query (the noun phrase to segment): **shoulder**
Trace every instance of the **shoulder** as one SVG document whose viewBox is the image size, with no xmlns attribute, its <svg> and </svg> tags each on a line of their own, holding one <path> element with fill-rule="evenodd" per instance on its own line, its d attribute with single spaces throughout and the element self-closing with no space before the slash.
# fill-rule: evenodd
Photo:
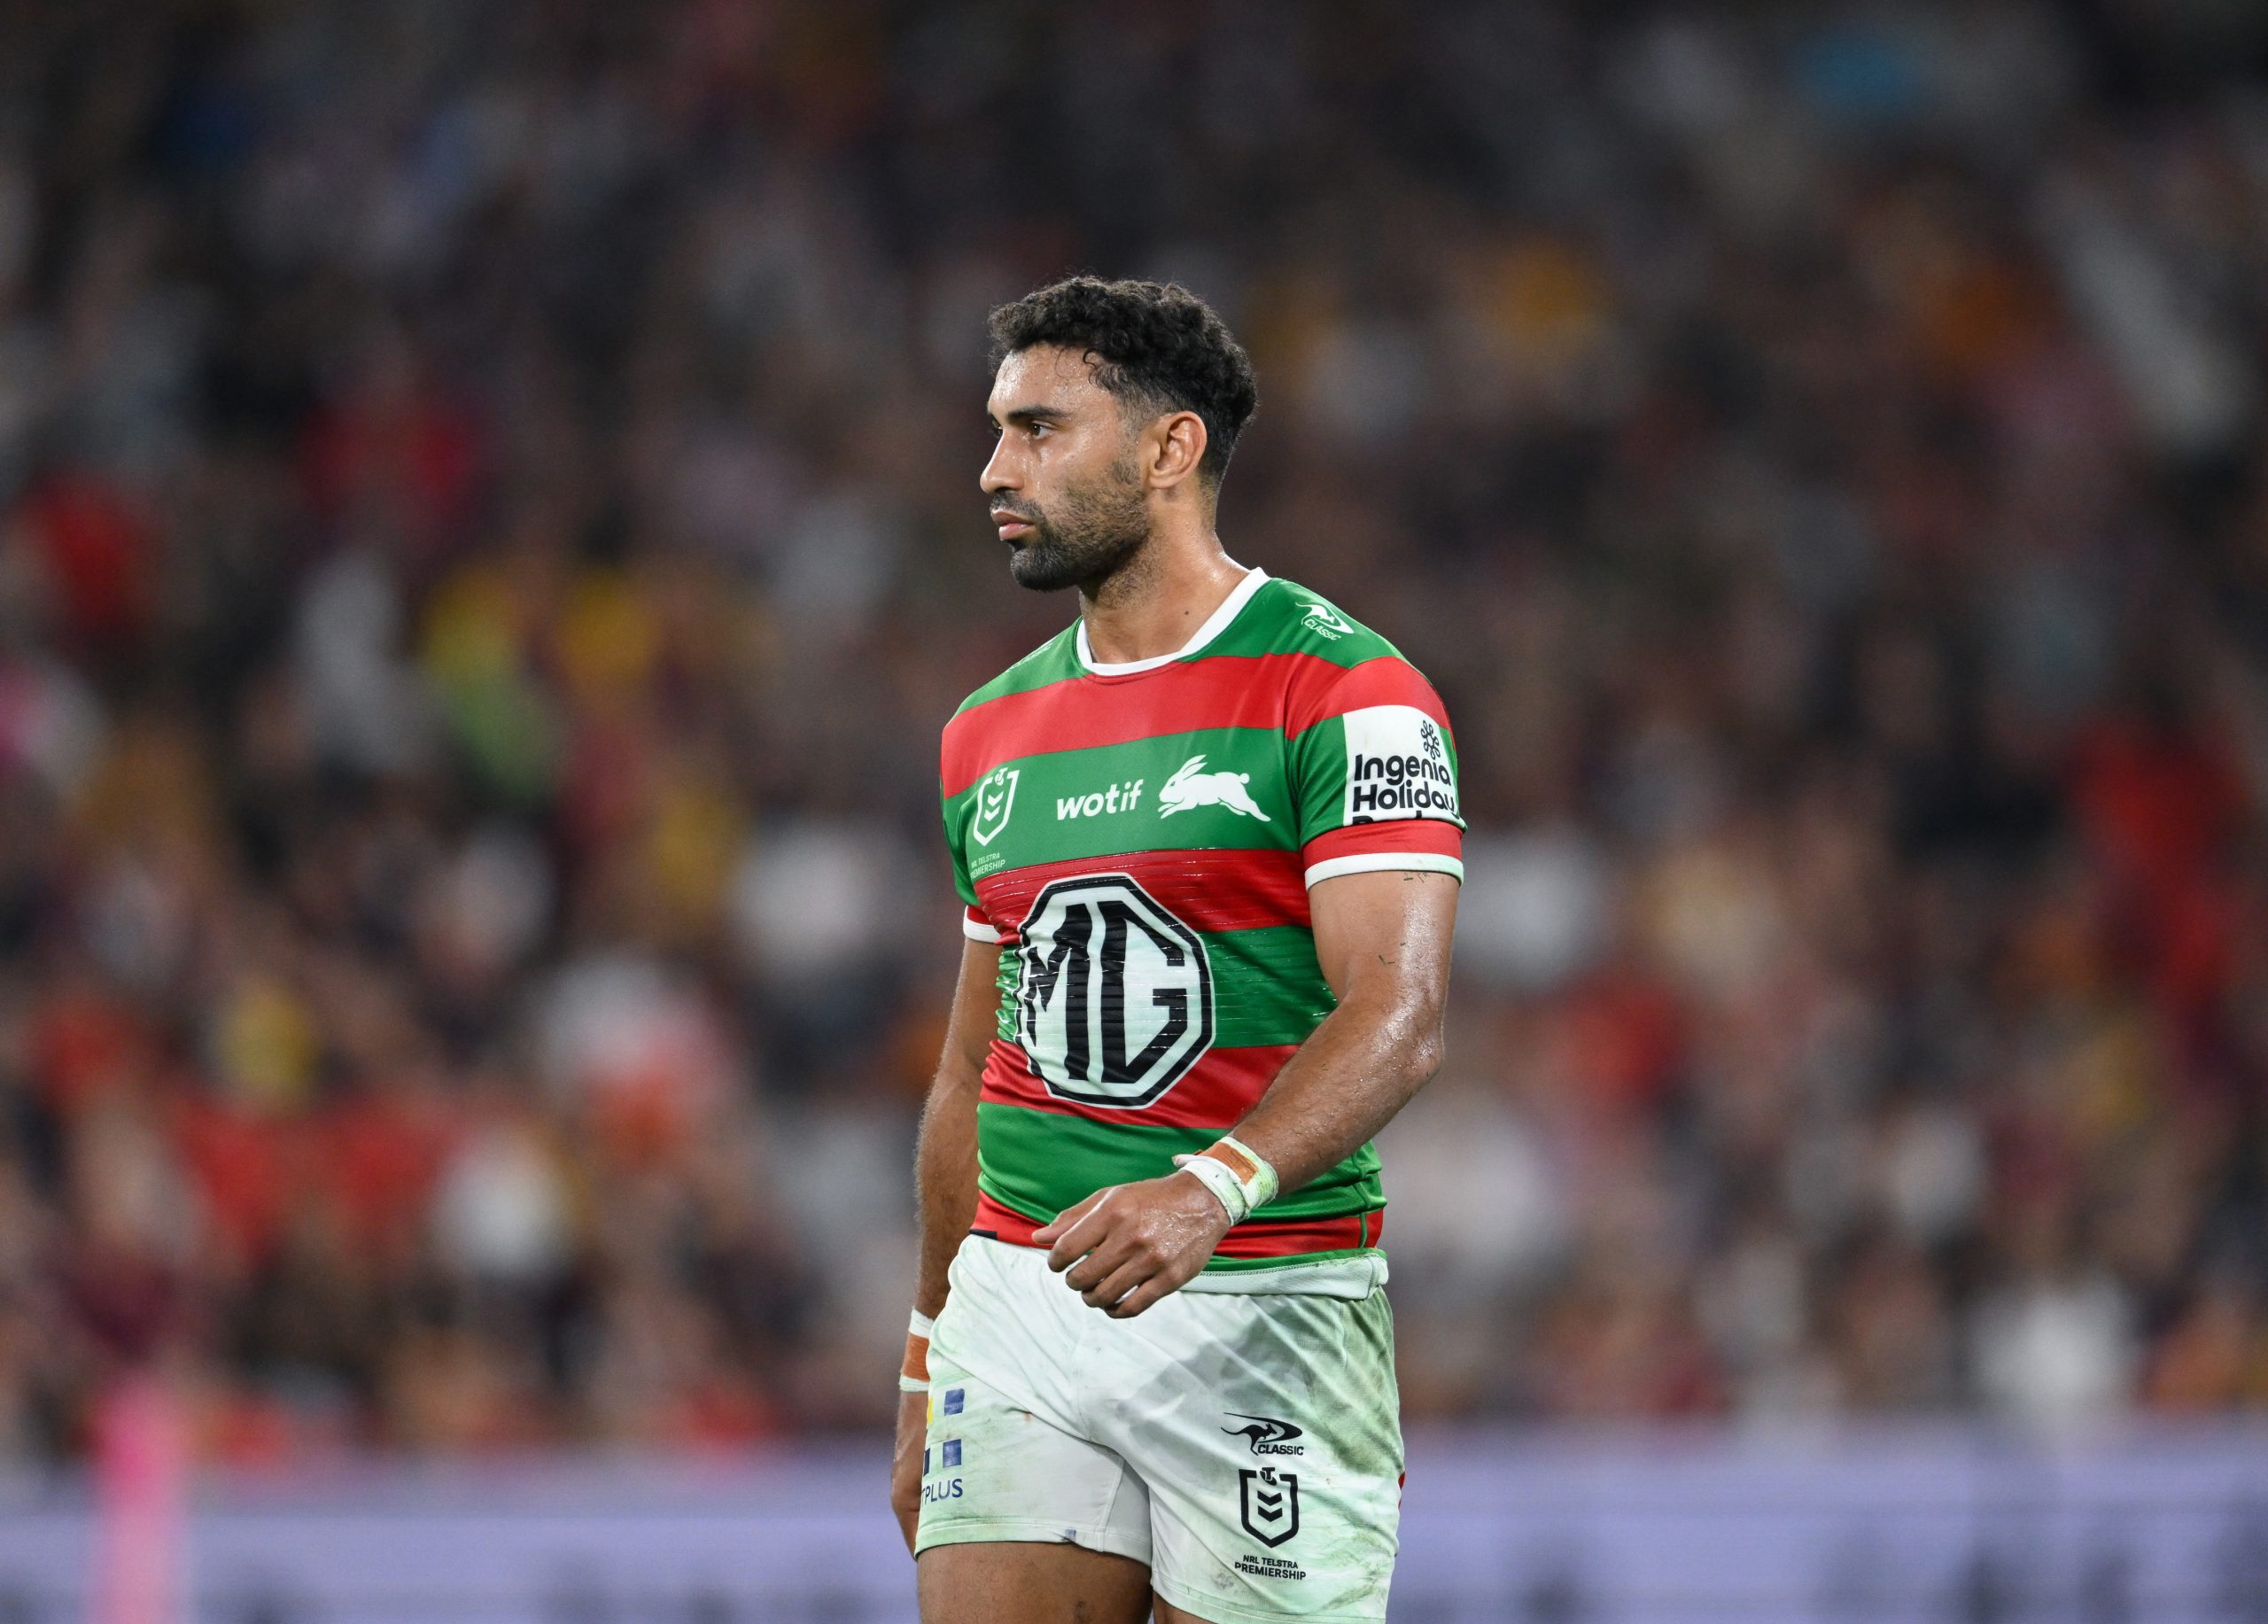
<svg viewBox="0 0 2268 1624">
<path fill-rule="evenodd" d="M 1392 642 L 1312 589 L 1282 578 L 1271 578 L 1254 597 L 1249 616 L 1253 652 L 1308 654 L 1331 667 L 1348 669 L 1380 658 L 1404 659 Z"/>
<path fill-rule="evenodd" d="M 1076 641 L 1076 620 L 963 699 L 956 708 L 953 719 L 956 722 L 992 700 L 1045 687 L 1079 675 Z"/>
<path fill-rule="evenodd" d="M 1295 582 L 1275 579 L 1254 598 L 1251 652 L 1285 656 L 1285 728 L 1296 735 L 1321 720 L 1360 707 L 1402 704 L 1421 710 L 1446 726 L 1447 717 L 1432 686 L 1394 643 L 1318 594 Z"/>
</svg>

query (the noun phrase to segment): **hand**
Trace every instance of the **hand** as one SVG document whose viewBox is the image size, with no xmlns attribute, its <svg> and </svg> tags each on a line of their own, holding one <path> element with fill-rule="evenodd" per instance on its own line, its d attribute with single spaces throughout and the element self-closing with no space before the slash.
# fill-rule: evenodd
<svg viewBox="0 0 2268 1624">
<path fill-rule="evenodd" d="M 921 1500 L 922 1468 L 926 1442 L 928 1393 L 909 1392 L 901 1394 L 890 1487 L 890 1504 L 911 1553 L 913 1547 Z"/>
<path fill-rule="evenodd" d="M 1192 1174 L 1179 1174 L 1103 1189 L 1059 1215 L 1053 1222 L 1034 1232 L 1033 1242 L 1050 1246 L 1049 1263 L 1087 1303 L 1121 1319 L 1134 1317 L 1200 1273 L 1231 1226 L 1228 1213 L 1212 1192 Z"/>
</svg>

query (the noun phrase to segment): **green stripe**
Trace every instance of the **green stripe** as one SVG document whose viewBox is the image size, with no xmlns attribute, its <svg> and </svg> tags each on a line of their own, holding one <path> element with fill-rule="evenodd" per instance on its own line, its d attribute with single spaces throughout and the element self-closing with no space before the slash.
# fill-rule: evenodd
<svg viewBox="0 0 2268 1624">
<path fill-rule="evenodd" d="M 1278 1268 L 1295 1263 L 1303 1264 L 1376 1254 L 1383 1249 L 1379 1247 L 1331 1249 L 1282 1256 L 1247 1258 L 1213 1257 L 1205 1266 L 1205 1272 L 1235 1272 Z"/>
<path fill-rule="evenodd" d="M 1167 1176 L 1174 1170 L 1173 1155 L 1200 1152 L 1221 1138 L 1219 1129 L 1099 1122 L 1005 1103 L 985 1101 L 978 1106 L 979 1187 L 1005 1206 L 1043 1223 L 1104 1186 Z M 1258 1209 L 1259 1216 L 1287 1219 L 1332 1216 L 1381 1207 L 1383 1198 L 1377 1152 L 1368 1144 L 1307 1185 Z"/>
<path fill-rule="evenodd" d="M 1345 668 L 1382 657 L 1400 657 L 1398 650 L 1386 639 L 1347 616 L 1312 590 L 1274 577 L 1257 592 L 1243 613 L 1198 656 L 1251 656 L 1292 652 L 1311 655 Z M 1338 612 L 1343 629 L 1335 635 L 1317 627 L 1306 618 L 1311 605 Z"/>
<path fill-rule="evenodd" d="M 1230 1048 L 1303 1043 L 1337 1004 L 1317 960 L 1310 929 L 1294 925 L 1200 934 L 1213 976 L 1216 1022 L 1213 1047 Z M 1021 949 L 1011 947 L 1002 952 L 998 980 L 1001 999 L 997 1029 L 1003 1040 L 1016 1043 Z"/>
<path fill-rule="evenodd" d="M 998 697 L 1042 688 L 1084 674 L 1076 652 L 1076 621 L 965 699 L 958 708 L 956 714 Z"/>
<path fill-rule="evenodd" d="M 1283 734 L 1274 728 L 1217 728 L 1161 734 L 1129 742 L 1003 758 L 994 765 L 1013 767 L 1018 774 L 1010 819 L 991 849 L 1008 857 L 1012 867 L 1162 848 L 1293 849 L 1299 843 L 1297 812 L 1285 778 L 1286 753 Z M 1263 816 L 1218 804 L 1161 810 L 1159 793 L 1177 772 L 1200 756 L 1202 774 L 1227 771 L 1247 774 L 1243 786 Z M 966 831 L 978 786 L 973 783 L 944 801 L 947 828 Z M 1090 796 L 1103 796 L 1102 809 L 1089 812 Z M 1120 810 L 1106 810 L 1115 789 Z"/>
</svg>

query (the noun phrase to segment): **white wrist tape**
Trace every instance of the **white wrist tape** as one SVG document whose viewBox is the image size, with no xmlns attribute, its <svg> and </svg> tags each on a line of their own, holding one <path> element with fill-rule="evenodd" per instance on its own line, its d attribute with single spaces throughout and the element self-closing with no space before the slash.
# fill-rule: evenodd
<svg viewBox="0 0 2268 1624">
<path fill-rule="evenodd" d="M 927 1392 L 930 1385 L 928 1376 L 928 1350 L 934 1329 L 934 1320 L 916 1310 L 911 1314 L 906 1352 L 898 1381 L 900 1392 Z"/>
<path fill-rule="evenodd" d="M 1240 1222 L 1248 1215 L 1252 1204 L 1239 1180 L 1225 1164 L 1208 1156 L 1191 1155 L 1178 1158 L 1182 1170 L 1190 1173 L 1208 1188 L 1227 1211 L 1231 1224 Z"/>
<path fill-rule="evenodd" d="M 1224 1136 L 1204 1152 L 1192 1156 L 1176 1158 L 1177 1164 L 1204 1183 L 1222 1202 L 1233 1224 L 1242 1222 L 1253 1210 L 1272 1200 L 1279 1188 L 1278 1173 L 1267 1161 L 1232 1136 Z"/>
</svg>

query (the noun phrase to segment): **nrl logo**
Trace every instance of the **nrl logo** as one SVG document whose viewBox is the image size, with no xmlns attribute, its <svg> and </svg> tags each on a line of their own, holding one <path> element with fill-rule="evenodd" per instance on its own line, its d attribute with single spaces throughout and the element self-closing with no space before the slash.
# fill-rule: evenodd
<svg viewBox="0 0 2268 1624">
<path fill-rule="evenodd" d="M 1303 1436 L 1303 1429 L 1293 1424 L 1271 1418 L 1249 1415 L 1239 1412 L 1226 1412 L 1235 1418 L 1250 1423 L 1244 1427 L 1222 1429 L 1225 1434 L 1246 1437 L 1254 1456 L 1279 1455 L 1291 1456 L 1303 1455 L 1305 1446 L 1289 1441 Z"/>
<path fill-rule="evenodd" d="M 970 828 L 970 836 L 980 845 L 989 845 L 1005 829 L 1012 815 L 1020 770 L 998 766 L 978 782 L 975 812 Z"/>
<path fill-rule="evenodd" d="M 1321 602 L 1313 602 L 1307 605 L 1302 619 L 1307 626 L 1327 639 L 1334 641 L 1351 633 L 1354 629 L 1351 624 L 1328 605 Z"/>
<path fill-rule="evenodd" d="M 1200 754 L 1189 758 L 1158 791 L 1161 818 L 1204 806 L 1221 805 L 1233 812 L 1265 822 L 1271 820 L 1253 798 L 1247 788 L 1250 774 L 1223 770 L 1209 773 L 1200 772 L 1207 758 Z"/>
<path fill-rule="evenodd" d="M 1257 1470 L 1243 1469 L 1239 1471 L 1239 1519 L 1246 1532 L 1270 1550 L 1280 1546 L 1298 1534 L 1300 1524 L 1298 1479 L 1293 1473 L 1279 1473 L 1271 1466 Z"/>
</svg>

